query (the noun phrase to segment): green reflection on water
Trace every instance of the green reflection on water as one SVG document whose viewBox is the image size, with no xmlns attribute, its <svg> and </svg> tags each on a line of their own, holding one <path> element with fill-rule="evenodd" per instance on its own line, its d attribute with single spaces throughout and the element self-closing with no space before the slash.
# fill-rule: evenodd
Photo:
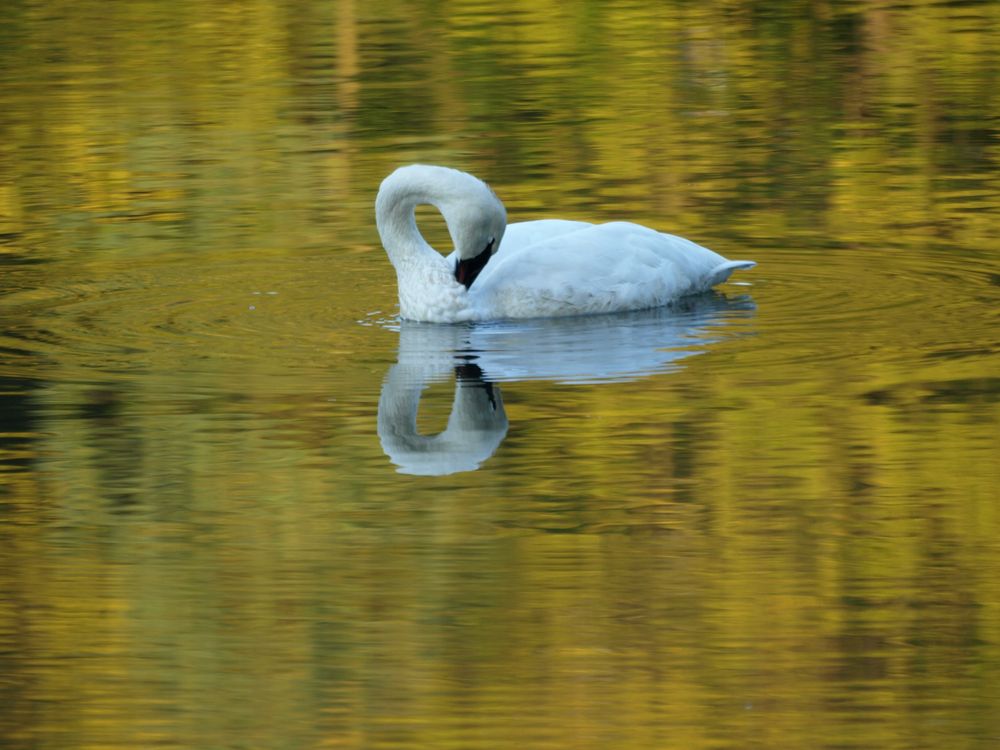
<svg viewBox="0 0 1000 750">
<path fill-rule="evenodd" d="M 9 748 L 210 747 L 992 748 L 1000 741 L 1000 519 L 998 515 L 997 249 L 1000 5 L 754 4 L 451 2 L 44 3 L 12 2 L 0 32 L 0 379 L 0 733 Z M 624 382 L 571 384 L 508 377 L 500 386 L 510 430 L 478 471 L 433 478 L 398 474 L 379 444 L 375 418 L 383 380 L 402 355 L 400 333 L 369 322 L 393 316 L 394 281 L 374 231 L 371 202 L 379 180 L 397 164 L 417 160 L 462 166 L 492 182 L 514 218 L 637 219 L 762 264 L 748 278 L 752 312 L 724 316 L 715 332 L 694 332 L 678 365 Z M 419 428 L 440 432 L 456 391 L 450 378 L 425 390 Z M 443 248 L 441 225 L 427 234 Z"/>
</svg>

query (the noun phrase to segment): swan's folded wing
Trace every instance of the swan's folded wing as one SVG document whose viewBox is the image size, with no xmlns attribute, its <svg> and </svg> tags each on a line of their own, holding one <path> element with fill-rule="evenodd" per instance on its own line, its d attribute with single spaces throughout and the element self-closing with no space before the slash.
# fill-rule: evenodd
<svg viewBox="0 0 1000 750">
<path fill-rule="evenodd" d="M 511 317 L 537 316 L 606 312 L 659 306 L 684 295 L 709 288 L 713 270 L 726 264 L 725 258 L 684 238 L 663 234 L 639 225 L 623 222 L 589 226 L 553 235 L 550 239 L 525 246 L 509 248 L 491 261 L 473 289 L 483 308 Z"/>
<path fill-rule="evenodd" d="M 588 222 L 552 219 L 546 219 L 514 223 L 507 226 L 499 248 L 485 268 L 490 270 L 499 258 L 514 252 L 522 252 L 535 245 L 539 245 L 539 252 L 544 252 L 544 248 L 558 247 L 558 243 L 553 244 L 558 237 L 596 226 Z M 454 251 L 445 258 L 453 266 L 457 262 L 458 252 Z"/>
<path fill-rule="evenodd" d="M 507 250 L 522 250 L 538 244 L 540 248 L 558 246 L 555 242 L 558 238 L 580 230 L 593 229 L 595 225 L 587 222 L 555 219 L 546 219 L 514 223 L 507 226 L 499 251 L 498 255 L 503 253 Z"/>
</svg>

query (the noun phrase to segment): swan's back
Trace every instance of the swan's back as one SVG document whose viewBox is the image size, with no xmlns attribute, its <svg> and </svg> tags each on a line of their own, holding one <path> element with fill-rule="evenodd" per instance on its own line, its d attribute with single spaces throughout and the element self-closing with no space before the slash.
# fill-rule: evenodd
<svg viewBox="0 0 1000 750">
<path fill-rule="evenodd" d="M 704 291 L 725 280 L 734 269 L 753 267 L 752 261 L 728 261 L 720 255 L 691 241 L 628 222 L 615 222 L 597 225 L 571 221 L 547 220 L 509 225 L 500 248 L 470 291 L 480 317 L 541 317 L 612 312 L 648 308 L 666 304 L 686 295 Z"/>
</svg>

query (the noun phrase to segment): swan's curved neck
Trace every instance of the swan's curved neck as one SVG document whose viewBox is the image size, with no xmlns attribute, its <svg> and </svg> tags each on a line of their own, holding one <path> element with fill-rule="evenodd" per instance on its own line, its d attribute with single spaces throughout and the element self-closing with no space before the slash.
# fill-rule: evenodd
<svg viewBox="0 0 1000 750">
<path fill-rule="evenodd" d="M 453 240 L 457 243 L 458 225 L 466 218 L 459 216 L 462 206 L 483 187 L 481 182 L 469 175 L 447 168 L 423 165 L 412 165 L 398 169 L 386 178 L 381 185 L 376 200 L 376 223 L 385 248 L 392 262 L 398 268 L 400 263 L 412 262 L 416 258 L 441 257 L 422 237 L 416 223 L 415 210 L 418 205 L 432 204 L 444 217 Z"/>
<path fill-rule="evenodd" d="M 411 263 L 422 256 L 432 254 L 441 257 L 423 238 L 416 224 L 415 210 L 417 206 L 431 202 L 427 197 L 419 194 L 405 185 L 391 185 L 380 190 L 376 204 L 376 224 L 384 246 L 393 265 L 398 269 L 401 264 Z"/>
<path fill-rule="evenodd" d="M 439 173 L 453 171 L 435 167 L 408 167 L 397 170 L 383 181 L 376 199 L 376 223 L 384 247 L 396 271 L 401 314 L 404 318 L 448 323 L 458 317 L 466 306 L 464 299 L 467 290 L 455 279 L 453 270 L 441 255 L 424 240 L 416 224 L 415 210 L 418 205 L 430 204 L 436 207 L 450 223 L 451 205 L 455 199 L 447 190 L 450 182 L 441 182 Z"/>
<path fill-rule="evenodd" d="M 395 170 L 382 182 L 376 200 L 376 222 L 382 242 L 397 273 L 401 313 L 406 318 L 439 322 L 455 322 L 467 318 L 467 287 L 475 276 L 473 272 L 461 282 L 454 277 L 456 269 L 424 240 L 416 224 L 415 210 L 418 205 L 429 204 L 437 208 L 444 218 L 460 260 L 466 261 L 479 253 L 485 247 L 493 248 L 492 240 L 498 243 L 502 234 L 505 212 L 502 205 L 486 184 L 468 174 L 447 168 L 424 165 L 412 165 Z M 491 242 L 479 241 L 484 222 L 499 226 L 491 235 Z M 489 258 L 487 254 L 480 266 Z"/>
</svg>

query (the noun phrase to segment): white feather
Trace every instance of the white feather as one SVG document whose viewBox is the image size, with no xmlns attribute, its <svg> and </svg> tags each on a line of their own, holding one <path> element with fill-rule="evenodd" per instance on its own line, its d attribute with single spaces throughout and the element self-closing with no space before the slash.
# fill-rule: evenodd
<svg viewBox="0 0 1000 750">
<path fill-rule="evenodd" d="M 438 322 L 565 316 L 636 310 L 666 305 L 686 295 L 702 292 L 726 280 L 734 270 L 753 267 L 754 261 L 732 261 L 689 240 L 632 223 L 616 222 L 596 225 L 578 221 L 548 220 L 515 223 L 505 227 L 506 213 L 497 196 L 481 181 L 464 173 L 441 167 L 414 165 L 398 169 L 382 183 L 376 203 L 376 217 L 382 241 L 397 272 L 401 316 L 407 319 Z M 420 203 L 434 204 L 443 214 L 456 249 L 446 260 L 424 241 L 416 227 L 413 210 Z M 500 246 L 468 289 L 453 277 L 456 262 L 477 256 L 493 240 Z"/>
</svg>

